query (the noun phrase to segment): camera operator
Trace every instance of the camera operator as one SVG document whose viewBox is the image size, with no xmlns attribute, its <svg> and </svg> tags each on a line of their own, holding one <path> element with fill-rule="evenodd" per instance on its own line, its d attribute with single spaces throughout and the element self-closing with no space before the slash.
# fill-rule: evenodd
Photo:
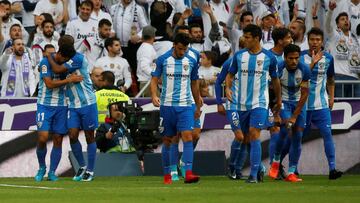
<svg viewBox="0 0 360 203">
<path fill-rule="evenodd" d="M 128 153 L 136 151 L 131 137 L 125 125 L 123 120 L 125 117 L 123 110 L 117 103 L 109 104 L 109 114 L 110 116 L 106 118 L 104 123 L 100 125 L 96 132 L 96 140 L 97 146 L 101 152 L 111 153 L 114 152 L 123 152 Z"/>
<path fill-rule="evenodd" d="M 99 91 L 98 89 L 95 94 L 96 94 L 98 113 L 98 119 L 100 124 L 105 122 L 105 118 L 107 117 L 108 113 L 108 105 L 111 103 L 122 101 L 128 101 L 129 97 L 115 86 L 114 85 L 115 80 L 115 76 L 113 72 L 111 71 L 103 71 L 101 74 L 101 78 L 99 83 L 100 85 Z"/>
</svg>

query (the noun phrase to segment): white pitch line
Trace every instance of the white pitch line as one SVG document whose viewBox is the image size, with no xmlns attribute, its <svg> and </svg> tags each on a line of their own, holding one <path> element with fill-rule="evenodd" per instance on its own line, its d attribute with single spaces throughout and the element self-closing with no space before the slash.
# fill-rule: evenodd
<svg viewBox="0 0 360 203">
<path fill-rule="evenodd" d="M 60 190 L 64 188 L 49 187 L 35 186 L 17 185 L 5 184 L 4 184 L 0 184 L 0 186 L 5 187 L 23 188 L 41 189 L 50 190 Z"/>
</svg>

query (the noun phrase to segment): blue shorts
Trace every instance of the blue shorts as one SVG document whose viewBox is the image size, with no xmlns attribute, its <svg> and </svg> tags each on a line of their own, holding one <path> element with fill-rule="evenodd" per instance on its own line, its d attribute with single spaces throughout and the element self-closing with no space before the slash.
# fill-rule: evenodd
<svg viewBox="0 0 360 203">
<path fill-rule="evenodd" d="M 174 136 L 178 133 L 176 132 L 188 131 L 192 131 L 194 126 L 194 112 L 192 107 L 190 106 L 188 107 L 160 106 L 160 125 L 159 130 L 162 136 Z"/>
<path fill-rule="evenodd" d="M 238 111 L 234 110 L 226 110 L 226 115 L 227 119 L 231 126 L 232 131 L 234 132 L 240 129 L 241 130 L 239 115 Z"/>
<path fill-rule="evenodd" d="M 67 125 L 66 119 L 67 113 L 67 106 L 47 106 L 39 104 L 37 104 L 37 111 L 36 115 L 37 129 L 39 131 L 47 131 L 62 135 L 66 135 L 68 130 Z"/>
<path fill-rule="evenodd" d="M 87 106 L 79 108 L 69 108 L 68 111 L 68 118 L 67 122 L 68 128 L 76 128 L 84 130 L 95 130 L 98 126 L 98 113 L 97 106 L 96 104 L 92 104 Z"/>
<path fill-rule="evenodd" d="M 270 108 L 266 111 L 268 111 L 268 115 L 265 123 L 266 128 L 270 128 L 274 126 L 274 116 L 271 109 Z"/>
<path fill-rule="evenodd" d="M 201 125 L 200 118 L 196 119 L 194 119 L 194 126 L 192 127 L 197 128 L 201 128 Z M 195 115 L 196 108 L 196 105 L 194 104 L 192 104 L 192 107 Z"/>
<path fill-rule="evenodd" d="M 249 132 L 249 128 L 251 127 L 259 129 L 265 129 L 266 127 L 266 120 L 268 117 L 268 110 L 264 108 L 257 108 L 247 111 L 240 111 L 239 113 L 240 125 L 242 130 L 245 134 Z"/>
<path fill-rule="evenodd" d="M 283 102 L 281 111 L 280 112 L 281 119 L 288 120 L 286 119 L 290 119 L 294 112 L 298 103 L 299 102 Z M 306 107 L 304 104 L 304 106 L 301 111 L 301 112 L 298 116 L 296 120 L 295 125 L 296 126 L 303 128 L 305 128 L 306 120 Z"/>
<path fill-rule="evenodd" d="M 317 126 L 316 127 L 320 129 L 327 128 L 331 128 L 331 116 L 330 109 L 328 108 L 325 109 L 315 110 L 311 110 L 306 112 L 306 128 L 310 128 L 312 123 L 313 124 Z"/>
</svg>

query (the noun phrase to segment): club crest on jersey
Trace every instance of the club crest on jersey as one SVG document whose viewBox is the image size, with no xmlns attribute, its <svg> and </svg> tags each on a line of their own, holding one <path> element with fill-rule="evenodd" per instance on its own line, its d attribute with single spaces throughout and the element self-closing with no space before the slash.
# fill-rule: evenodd
<svg viewBox="0 0 360 203">
<path fill-rule="evenodd" d="M 111 69 L 114 69 L 115 65 L 116 64 L 111 63 L 110 66 Z"/>
<path fill-rule="evenodd" d="M 325 62 L 319 62 L 318 64 L 319 70 L 324 70 L 325 68 Z"/>
<path fill-rule="evenodd" d="M 41 72 L 43 73 L 47 73 L 47 66 L 46 65 L 42 65 L 41 68 Z"/>
<path fill-rule="evenodd" d="M 301 77 L 297 77 L 296 79 L 296 83 L 300 83 L 302 80 L 302 78 Z"/>
<path fill-rule="evenodd" d="M 189 68 L 189 65 L 187 64 L 186 63 L 183 67 L 186 72 Z"/>
<path fill-rule="evenodd" d="M 260 66 L 262 65 L 264 61 L 262 60 L 257 60 L 257 65 Z"/>
</svg>

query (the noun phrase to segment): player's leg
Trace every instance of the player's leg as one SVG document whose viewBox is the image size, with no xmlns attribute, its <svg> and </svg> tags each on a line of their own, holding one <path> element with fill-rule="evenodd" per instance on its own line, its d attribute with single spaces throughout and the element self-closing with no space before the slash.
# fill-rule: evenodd
<svg viewBox="0 0 360 203">
<path fill-rule="evenodd" d="M 267 126 L 269 129 L 270 134 L 269 149 L 269 154 L 270 166 L 274 157 L 275 151 L 276 145 L 277 147 L 278 140 L 280 136 L 280 127 L 276 126 L 275 127 L 274 117 L 272 112 L 270 108 L 268 111 L 268 113 L 269 113 L 267 121 Z"/>
<path fill-rule="evenodd" d="M 96 156 L 96 150 L 97 148 L 94 133 L 95 130 L 98 126 L 98 116 L 97 118 L 98 113 L 96 104 L 91 104 L 81 109 L 81 125 L 85 135 L 87 144 L 87 168 L 82 178 L 82 181 L 92 181 L 94 177 L 94 172 Z"/>
<path fill-rule="evenodd" d="M 324 143 L 325 153 L 328 161 L 329 171 L 329 179 L 336 179 L 341 177 L 342 176 L 342 172 L 336 170 L 335 146 L 332 136 L 331 127 L 331 119 L 330 110 L 328 109 L 322 109 L 320 110 L 314 111 L 313 119 L 312 120 L 314 123 L 319 129 L 321 135 L 322 135 Z"/>
<path fill-rule="evenodd" d="M 230 151 L 229 166 L 229 172 L 228 177 L 233 180 L 235 180 L 240 179 L 240 175 L 238 179 L 237 176 L 236 171 L 235 169 L 238 162 L 240 150 L 240 147 L 244 136 L 241 130 L 240 122 L 238 113 L 237 111 L 228 110 L 226 113 L 227 120 L 228 120 L 231 126 L 231 128 L 235 136 L 233 141 L 232 142 Z"/>
<path fill-rule="evenodd" d="M 65 118 L 66 118 L 67 114 L 67 107 L 56 107 L 56 112 L 54 116 L 54 121 L 52 124 L 52 128 L 54 133 L 53 136 L 53 146 L 50 157 L 50 169 L 48 175 L 48 180 L 53 181 L 57 181 L 58 177 L 56 176 L 55 172 L 61 159 L 62 151 L 62 146 L 63 136 L 67 134 L 68 129 L 67 128 L 67 122 Z"/>
<path fill-rule="evenodd" d="M 86 165 L 84 159 L 84 157 L 82 151 L 82 146 L 78 139 L 80 126 L 80 116 L 78 110 L 79 109 L 69 108 L 68 111 L 68 117 L 67 121 L 68 129 L 69 136 L 71 149 L 74 156 L 80 167 L 77 172 L 73 178 L 73 180 L 78 181 L 80 181 L 86 170 Z"/>
<path fill-rule="evenodd" d="M 173 181 L 177 181 L 179 180 L 178 171 L 178 166 L 177 168 L 179 161 L 179 146 L 180 133 L 176 134 L 178 135 L 172 137 L 171 139 L 170 154 L 170 164 L 171 176 Z M 185 174 L 184 175 L 185 177 Z"/>
<path fill-rule="evenodd" d="M 162 149 L 162 162 L 164 177 L 164 184 L 171 184 L 172 182 L 171 176 L 170 161 L 170 156 L 172 156 L 170 152 L 170 150 L 172 139 L 176 133 L 176 113 L 173 107 L 164 106 L 160 106 L 160 123 L 159 130 L 161 135 L 163 136 L 162 141 L 163 142 Z"/>
<path fill-rule="evenodd" d="M 54 108 L 49 107 L 41 105 L 37 105 L 37 111 L 36 115 L 37 127 L 38 140 L 37 141 L 36 153 L 39 165 L 39 169 L 36 175 L 35 176 L 35 180 L 38 181 L 42 181 L 44 176 L 46 172 L 46 165 L 45 160 L 47 152 L 47 143 L 49 135 L 49 131 L 51 131 L 52 118 L 54 114 Z"/>
<path fill-rule="evenodd" d="M 255 108 L 250 111 L 250 124 L 249 133 L 251 149 L 250 154 L 250 160 L 251 168 L 250 175 L 247 181 L 247 183 L 256 183 L 258 182 L 257 178 L 261 161 L 261 142 L 259 138 L 260 136 L 260 132 L 265 126 L 266 119 L 268 114 L 266 109 L 259 108 Z"/>
<path fill-rule="evenodd" d="M 176 124 L 177 131 L 181 132 L 181 136 L 183 143 L 183 153 L 182 160 L 184 164 L 185 174 L 185 178 L 184 182 L 187 183 L 195 183 L 199 181 L 200 177 L 194 174 L 193 174 L 192 170 L 193 162 L 194 151 L 192 137 L 192 132 L 194 124 L 194 112 L 192 108 L 193 107 L 177 107 L 176 110 L 177 123 Z"/>
</svg>

